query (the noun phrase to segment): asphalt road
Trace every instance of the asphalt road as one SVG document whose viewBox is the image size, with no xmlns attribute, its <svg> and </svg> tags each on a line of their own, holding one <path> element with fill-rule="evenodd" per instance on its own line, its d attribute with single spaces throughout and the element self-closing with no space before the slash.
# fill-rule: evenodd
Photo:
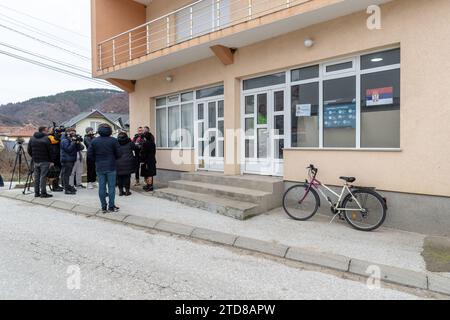
<svg viewBox="0 0 450 320">
<path fill-rule="evenodd" d="M 417 299 L 418 297 L 404 292 L 387 289 L 370 290 L 364 283 L 342 279 L 336 276 L 319 272 L 302 270 L 258 255 L 234 251 L 228 248 L 195 242 L 163 234 L 155 234 L 96 219 L 91 219 L 48 208 L 0 198 L 0 299 L 226 299 Z"/>
</svg>

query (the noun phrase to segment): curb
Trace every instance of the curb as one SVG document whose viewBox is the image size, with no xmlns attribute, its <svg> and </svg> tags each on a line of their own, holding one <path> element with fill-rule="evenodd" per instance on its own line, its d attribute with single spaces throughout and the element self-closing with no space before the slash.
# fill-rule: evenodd
<svg viewBox="0 0 450 320">
<path fill-rule="evenodd" d="M 159 231 L 228 246 L 260 253 L 284 259 L 321 267 L 368 278 L 377 267 L 380 272 L 382 281 L 407 287 L 425 290 L 450 296 L 450 278 L 443 277 L 435 274 L 429 274 L 380 264 L 328 253 L 322 253 L 295 247 L 291 247 L 281 244 L 244 237 L 172 222 L 124 214 L 103 214 L 98 210 L 93 208 L 57 200 L 34 198 L 27 197 L 22 194 L 15 195 L 0 193 L 0 197 L 58 209 L 89 217 L 95 217 L 105 220 L 117 222 L 125 225 L 134 226 L 146 229 Z"/>
</svg>

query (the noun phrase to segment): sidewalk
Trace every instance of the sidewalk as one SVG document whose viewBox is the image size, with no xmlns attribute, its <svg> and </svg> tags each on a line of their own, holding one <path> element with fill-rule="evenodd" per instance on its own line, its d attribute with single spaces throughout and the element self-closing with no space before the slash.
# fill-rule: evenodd
<svg viewBox="0 0 450 320">
<path fill-rule="evenodd" d="M 332 224 L 324 217 L 317 217 L 309 222 L 299 222 L 289 219 L 280 208 L 246 221 L 240 221 L 158 198 L 153 198 L 151 194 L 134 192 L 133 197 L 117 197 L 117 204 L 121 209 L 121 214 L 100 214 L 98 203 L 97 190 L 80 190 L 76 196 L 67 196 L 58 192 L 53 199 L 36 199 L 31 195 L 22 196 L 22 189 L 11 191 L 0 191 L 0 196 L 33 203 L 91 216 L 96 215 L 100 218 L 162 231 L 231 246 L 246 250 L 255 251 L 286 259 L 333 269 L 346 273 L 367 277 L 368 266 L 379 266 L 383 280 L 410 287 L 429 290 L 450 295 L 450 274 L 427 272 L 425 262 L 421 255 L 426 237 L 427 236 L 384 228 L 372 233 L 366 233 L 353 230 L 345 223 L 336 221 Z"/>
<path fill-rule="evenodd" d="M 240 221 L 205 211 L 162 199 L 155 198 L 150 195 L 134 192 L 131 197 L 117 197 L 117 204 L 121 209 L 121 213 L 144 217 L 158 220 L 163 219 L 169 221 L 193 226 L 285 245 L 298 247 L 323 253 L 329 253 L 346 256 L 353 258 L 415 271 L 426 271 L 425 261 L 421 255 L 425 237 L 424 235 L 383 228 L 375 232 L 369 233 L 360 232 L 353 229 L 344 222 L 336 221 L 329 225 L 329 219 L 317 216 L 308 222 L 298 222 L 290 219 L 280 208 L 246 221 Z M 80 190 L 77 195 L 72 197 L 56 193 L 54 199 L 96 208 L 100 208 L 96 190 Z M 20 194 L 22 190 L 4 191 Z"/>
</svg>

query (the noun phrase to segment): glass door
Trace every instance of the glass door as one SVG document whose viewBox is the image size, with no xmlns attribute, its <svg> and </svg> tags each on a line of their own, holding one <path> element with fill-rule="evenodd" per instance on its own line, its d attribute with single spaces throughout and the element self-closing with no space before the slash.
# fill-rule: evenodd
<svg viewBox="0 0 450 320">
<path fill-rule="evenodd" d="M 221 100 L 217 100 L 201 102 L 197 103 L 196 140 L 198 156 L 198 170 L 220 171 L 224 171 L 224 99 Z"/>
<path fill-rule="evenodd" d="M 244 109 L 245 147 L 245 167 L 244 172 L 249 173 L 265 175 L 283 175 L 283 153 L 285 137 L 285 89 L 278 90 L 268 90 L 244 95 Z"/>
</svg>

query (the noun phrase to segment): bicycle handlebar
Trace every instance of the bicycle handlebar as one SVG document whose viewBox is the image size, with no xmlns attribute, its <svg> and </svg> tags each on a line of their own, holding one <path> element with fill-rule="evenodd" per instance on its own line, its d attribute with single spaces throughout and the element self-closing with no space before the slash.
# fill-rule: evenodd
<svg viewBox="0 0 450 320">
<path fill-rule="evenodd" d="M 316 168 L 313 164 L 309 164 L 311 165 L 305 169 L 307 169 L 310 170 L 313 174 L 314 178 L 316 176 L 318 172 L 318 168 Z"/>
</svg>

